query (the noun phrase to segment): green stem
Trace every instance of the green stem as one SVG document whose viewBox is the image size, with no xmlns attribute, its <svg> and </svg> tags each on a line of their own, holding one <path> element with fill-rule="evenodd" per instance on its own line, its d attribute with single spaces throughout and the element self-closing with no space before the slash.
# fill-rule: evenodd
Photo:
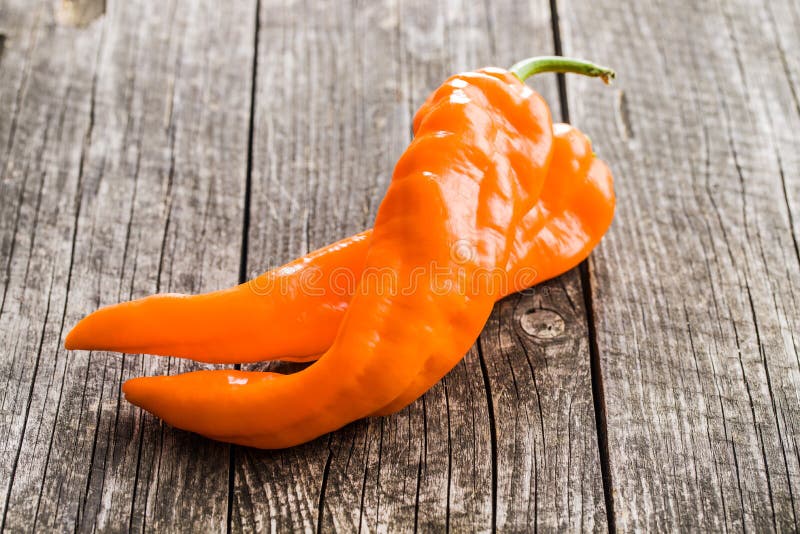
<svg viewBox="0 0 800 534">
<path fill-rule="evenodd" d="M 604 83 L 609 84 L 615 77 L 615 73 L 612 69 L 583 60 L 558 56 L 539 56 L 525 59 L 513 65 L 509 70 L 517 76 L 520 80 L 525 81 L 528 77 L 542 72 L 575 73 L 593 77 L 600 77 Z"/>
</svg>

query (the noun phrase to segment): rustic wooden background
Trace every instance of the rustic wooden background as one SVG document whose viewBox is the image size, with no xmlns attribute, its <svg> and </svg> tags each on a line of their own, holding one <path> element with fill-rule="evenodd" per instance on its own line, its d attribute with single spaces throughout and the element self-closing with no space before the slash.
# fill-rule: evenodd
<svg viewBox="0 0 800 534">
<path fill-rule="evenodd" d="M 0 529 L 16 531 L 307 531 L 634 530 L 798 530 L 800 486 L 800 9 L 797 1 L 537 0 L 518 1 L 336 0 L 33 1 L 0 0 L 0 449 Z M 303 446 L 276 453 L 232 447 L 172 429 L 120 400 L 120 383 L 131 376 L 184 371 L 198 366 L 179 360 L 62 350 L 64 334 L 81 316 L 102 305 L 162 291 L 196 292 L 224 287 L 370 225 L 396 159 L 409 141 L 413 109 L 451 72 L 488 65 L 507 66 L 524 56 L 551 53 L 588 57 L 616 68 L 620 77 L 611 89 L 593 80 L 544 76 L 533 82 L 559 116 L 586 131 L 615 172 L 619 209 L 611 231 L 586 264 L 528 293 L 500 301 L 481 338 L 462 363 L 420 400 L 393 417 L 365 420 Z"/>
</svg>

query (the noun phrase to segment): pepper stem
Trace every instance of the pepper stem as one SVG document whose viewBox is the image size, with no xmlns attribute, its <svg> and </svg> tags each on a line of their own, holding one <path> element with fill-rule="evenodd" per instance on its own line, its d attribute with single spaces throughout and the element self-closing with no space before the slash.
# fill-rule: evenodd
<svg viewBox="0 0 800 534">
<path fill-rule="evenodd" d="M 609 84 L 615 77 L 615 72 L 608 67 L 600 66 L 588 61 L 560 56 L 538 56 L 525 59 L 513 65 L 509 70 L 521 80 L 524 81 L 529 77 L 536 74 L 546 72 L 569 73 L 575 73 L 593 77 L 600 77 L 604 83 Z"/>
</svg>

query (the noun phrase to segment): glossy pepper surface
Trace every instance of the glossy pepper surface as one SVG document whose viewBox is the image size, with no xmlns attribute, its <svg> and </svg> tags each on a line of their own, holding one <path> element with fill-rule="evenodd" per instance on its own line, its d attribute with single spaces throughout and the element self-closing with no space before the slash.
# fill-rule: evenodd
<svg viewBox="0 0 800 534">
<path fill-rule="evenodd" d="M 553 139 L 549 111 L 538 95 L 523 85 L 517 76 L 501 69 L 484 69 L 454 76 L 434 93 L 416 116 L 417 135 L 397 165 L 368 242 L 362 275 L 329 349 L 312 366 L 292 375 L 230 371 L 202 371 L 174 376 L 132 379 L 122 387 L 127 399 L 176 426 L 225 441 L 265 448 L 285 447 L 304 442 L 366 415 L 388 411 L 406 402 L 422 386 L 438 379 L 461 358 L 480 332 L 501 289 L 482 273 L 506 270 L 521 219 L 532 209 L 540 194 L 552 153 Z M 453 254 L 454 245 L 467 243 L 469 254 Z M 370 278 L 372 271 L 389 277 Z"/>
<path fill-rule="evenodd" d="M 360 283 L 345 313 L 332 347 L 308 368 L 291 375 L 221 370 L 129 380 L 123 387 L 126 398 L 173 425 L 217 439 L 264 448 L 280 448 L 304 442 L 370 414 L 399 396 L 431 359 L 443 357 L 456 362 L 475 341 L 490 312 L 496 296 L 473 277 L 479 270 L 505 266 L 513 239 L 513 219 L 528 211 L 537 199 L 548 168 L 552 147 L 552 130 L 549 112 L 544 101 L 509 72 L 491 69 L 454 76 L 436 91 L 434 102 L 420 121 L 415 138 L 398 162 L 385 197 L 380 206 L 367 252 L 365 268 L 390 273 L 397 291 L 378 283 Z M 467 239 L 476 248 L 474 256 L 456 265 L 451 256 L 452 243 Z M 436 281 L 428 265 L 437 265 L 446 274 Z"/>
<path fill-rule="evenodd" d="M 239 363 L 278 359 L 293 361 L 310 361 L 329 348 L 363 271 L 372 230 L 368 230 L 322 248 L 236 287 L 201 295 L 162 294 L 103 308 L 85 318 L 69 333 L 66 342 L 68 349 L 108 350 L 186 357 L 209 363 Z M 517 223 L 511 253 L 502 279 L 501 296 L 522 290 L 563 273 L 581 262 L 602 238 L 613 217 L 614 201 L 612 178 L 607 166 L 593 155 L 589 139 L 575 128 L 565 124 L 555 124 L 551 164 L 537 204 Z M 470 253 L 454 249 L 453 253 Z"/>
</svg>

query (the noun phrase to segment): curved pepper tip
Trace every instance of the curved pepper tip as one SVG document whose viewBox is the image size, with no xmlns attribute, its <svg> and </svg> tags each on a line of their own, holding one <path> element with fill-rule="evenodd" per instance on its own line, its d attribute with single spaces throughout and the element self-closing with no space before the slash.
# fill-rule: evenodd
<svg viewBox="0 0 800 534">
<path fill-rule="evenodd" d="M 166 392 L 163 382 L 170 378 L 167 376 L 155 376 L 151 377 L 138 377 L 130 379 L 124 382 L 121 389 L 125 399 L 132 404 L 160 417 L 164 416 L 159 413 L 160 398 Z"/>
<path fill-rule="evenodd" d="M 121 331 L 125 330 L 125 324 L 118 319 L 118 310 L 129 305 L 129 303 L 123 303 L 102 308 L 91 313 L 77 322 L 67 334 L 64 341 L 64 345 L 67 350 L 115 350 L 119 348 L 125 348 L 119 343 L 114 343 L 115 336 L 119 337 Z"/>
<path fill-rule="evenodd" d="M 64 346 L 66 350 L 79 350 L 87 348 L 87 341 L 84 334 L 82 336 L 84 329 L 80 326 L 85 322 L 81 319 L 67 334 L 64 341 Z"/>
<path fill-rule="evenodd" d="M 141 402 L 146 395 L 145 393 L 146 379 L 149 377 L 138 377 L 125 381 L 122 386 L 121 390 L 127 401 L 138 406 L 141 406 Z"/>
</svg>

